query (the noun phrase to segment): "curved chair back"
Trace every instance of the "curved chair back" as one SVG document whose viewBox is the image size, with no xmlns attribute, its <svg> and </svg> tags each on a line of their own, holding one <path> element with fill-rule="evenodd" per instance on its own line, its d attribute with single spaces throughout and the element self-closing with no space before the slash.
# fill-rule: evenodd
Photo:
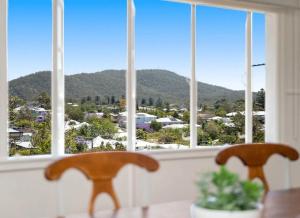
<svg viewBox="0 0 300 218">
<path fill-rule="evenodd" d="M 262 181 L 265 189 L 265 193 L 269 191 L 269 186 L 267 181 L 263 170 L 263 166 L 267 163 L 268 159 L 274 154 L 278 154 L 289 159 L 289 160 L 294 161 L 299 158 L 299 154 L 296 149 L 284 144 L 258 143 L 260 144 L 242 144 L 236 145 L 226 148 L 219 153 L 216 158 L 216 163 L 220 165 L 225 165 L 229 158 L 234 156 L 238 158 L 242 161 L 244 165 L 248 167 L 248 178 L 251 180 L 258 178 Z"/>
<path fill-rule="evenodd" d="M 93 182 L 93 191 L 92 196 L 90 200 L 89 207 L 89 214 L 93 217 L 94 209 L 94 204 L 97 196 L 102 193 L 106 193 L 110 195 L 114 203 L 116 209 L 120 208 L 120 204 L 113 188 L 112 180 L 117 174 L 122 167 L 128 164 L 133 164 L 145 169 L 151 172 L 158 170 L 160 164 L 156 160 L 148 156 L 142 154 L 130 152 L 97 152 L 95 153 L 85 153 L 64 158 L 54 162 L 47 167 L 45 171 L 45 177 L 49 180 L 58 180 L 65 171 L 71 168 L 74 168 L 82 172 L 87 178 Z"/>
</svg>

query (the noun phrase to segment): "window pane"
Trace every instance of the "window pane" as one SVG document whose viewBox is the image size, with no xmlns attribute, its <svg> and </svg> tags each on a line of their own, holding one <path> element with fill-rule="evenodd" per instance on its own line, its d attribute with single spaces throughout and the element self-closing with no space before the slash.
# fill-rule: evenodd
<svg viewBox="0 0 300 218">
<path fill-rule="evenodd" d="M 9 156 L 22 155 L 49 154 L 51 150 L 51 119 L 50 115 L 51 109 L 51 102 L 50 98 L 51 92 L 51 48 L 52 42 L 51 38 L 52 34 L 52 0 L 9 0 L 8 33 L 8 45 L 9 63 L 8 67 L 9 79 Z"/>
<path fill-rule="evenodd" d="M 244 95 L 245 85 L 245 78 L 244 74 L 245 68 L 245 25 L 246 13 L 241 11 L 199 6 L 197 10 L 197 69 L 198 89 L 198 145 L 219 145 L 240 143 L 244 143 L 245 133 L 245 99 Z"/>
<path fill-rule="evenodd" d="M 253 116 L 253 142 L 265 142 L 265 92 L 266 88 L 265 85 L 266 69 L 263 64 L 267 63 L 265 61 L 265 15 L 263 14 L 255 13 L 253 16 L 253 63 L 254 65 L 252 73 L 253 77 L 253 89 L 254 93 Z"/>
<path fill-rule="evenodd" d="M 65 93 L 66 97 L 65 116 L 65 139 L 66 143 L 65 147 L 66 153 L 75 153 L 88 151 L 111 150 L 124 150 L 127 144 L 125 111 L 126 107 L 125 93 L 126 43 L 126 1 L 114 0 L 65 0 Z"/>
<path fill-rule="evenodd" d="M 189 134 L 189 96 L 190 60 L 190 6 L 185 4 L 181 4 L 158 0 L 144 1 L 146 0 L 135 0 L 136 12 L 136 55 L 137 77 L 137 112 L 136 117 L 137 139 L 136 150 L 166 149 L 180 149 L 189 148 L 190 143 Z"/>
</svg>

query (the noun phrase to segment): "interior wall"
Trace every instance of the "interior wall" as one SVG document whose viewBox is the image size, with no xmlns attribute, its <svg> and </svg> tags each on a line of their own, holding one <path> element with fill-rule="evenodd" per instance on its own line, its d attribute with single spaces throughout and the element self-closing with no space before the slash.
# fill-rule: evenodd
<svg viewBox="0 0 300 218">
<path fill-rule="evenodd" d="M 80 213 L 86 213 L 91 190 L 91 183 L 80 173 L 74 170 L 70 170 L 63 176 L 59 182 L 49 182 L 45 180 L 43 172 L 44 168 L 24 171 L 0 172 L 0 217 L 11 218 L 37 218 L 46 217 L 53 218 L 60 214 L 61 215 Z M 129 166 L 122 169 L 114 182 L 118 196 L 122 206 L 126 207 L 130 206 L 132 200 L 132 206 L 140 206 L 157 203 L 185 200 L 195 200 L 197 193 L 197 189 L 195 183 L 200 174 L 214 170 L 217 168 L 214 161 L 214 157 L 203 157 L 203 151 L 195 151 L 194 156 L 188 155 L 184 158 L 173 158 L 160 161 L 160 168 L 158 172 L 154 173 L 148 173 L 143 170 Z M 267 177 L 271 184 L 271 189 L 279 189 L 283 188 L 285 182 L 282 173 L 285 167 L 279 168 L 272 167 L 272 162 L 280 163 L 284 166 L 282 158 L 274 156 L 271 161 L 267 173 Z M 228 166 L 231 170 L 239 173 L 242 178 L 246 178 L 247 173 L 246 169 L 238 159 L 231 159 Z M 113 208 L 112 201 L 105 195 L 101 195 L 96 202 L 96 209 L 100 210 Z"/>
</svg>

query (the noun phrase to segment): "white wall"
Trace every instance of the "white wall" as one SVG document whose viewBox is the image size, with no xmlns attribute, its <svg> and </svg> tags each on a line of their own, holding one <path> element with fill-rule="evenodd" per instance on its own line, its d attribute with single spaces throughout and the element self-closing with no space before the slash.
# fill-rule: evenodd
<svg viewBox="0 0 300 218">
<path fill-rule="evenodd" d="M 28 218 L 55 217 L 59 209 L 58 205 L 59 201 L 58 193 L 61 193 L 62 202 L 61 207 L 64 214 L 82 213 L 87 211 L 87 206 L 91 190 L 91 183 L 80 173 L 74 170 L 68 171 L 58 183 L 45 181 L 43 173 L 43 166 L 39 169 L 4 171 L 0 173 L 0 217 L 9 218 Z M 199 174 L 216 169 L 214 157 L 210 155 L 211 151 L 196 151 L 190 152 L 184 152 L 180 154 L 172 153 L 153 154 L 156 158 L 160 159 L 160 168 L 158 172 L 154 173 L 146 173 L 142 170 L 135 168 L 133 170 L 133 174 L 130 173 L 132 167 L 127 167 L 121 170 L 115 181 L 115 186 L 122 205 L 128 208 L 131 197 L 133 200 L 133 205 L 144 205 L 148 203 L 157 203 L 181 200 L 194 200 L 197 194 L 195 183 Z M 273 156 L 267 170 L 267 176 L 273 189 L 279 189 L 285 187 L 285 178 L 281 175 L 284 171 L 284 159 Z M 246 178 L 247 172 L 245 168 L 238 159 L 232 159 L 228 165 L 230 169 L 240 174 L 242 178 Z M 112 208 L 112 201 L 105 195 L 97 199 L 96 206 L 97 209 L 103 209 Z M 276 170 L 272 165 L 275 163 L 280 163 Z"/>
</svg>

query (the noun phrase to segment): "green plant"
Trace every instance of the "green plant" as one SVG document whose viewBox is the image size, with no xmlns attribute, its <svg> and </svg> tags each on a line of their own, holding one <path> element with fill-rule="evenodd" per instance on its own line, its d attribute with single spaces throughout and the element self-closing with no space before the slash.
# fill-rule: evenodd
<svg viewBox="0 0 300 218">
<path fill-rule="evenodd" d="M 200 194 L 197 202 L 197 206 L 204 208 L 218 210 L 237 211 L 241 211 L 255 209 L 257 208 L 257 205 L 261 199 L 263 192 L 263 186 L 258 183 L 246 180 L 247 181 L 241 181 L 237 174 L 232 173 L 222 166 L 219 172 L 215 172 L 204 175 L 197 183 Z"/>
</svg>

